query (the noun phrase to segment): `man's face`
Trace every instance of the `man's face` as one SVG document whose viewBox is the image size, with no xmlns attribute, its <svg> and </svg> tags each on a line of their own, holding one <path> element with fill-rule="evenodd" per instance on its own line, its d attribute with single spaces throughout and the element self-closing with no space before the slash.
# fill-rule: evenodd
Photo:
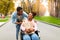
<svg viewBox="0 0 60 40">
<path fill-rule="evenodd" d="M 23 11 L 24 10 L 20 10 L 19 12 L 18 10 L 18 15 L 22 15 Z"/>
</svg>

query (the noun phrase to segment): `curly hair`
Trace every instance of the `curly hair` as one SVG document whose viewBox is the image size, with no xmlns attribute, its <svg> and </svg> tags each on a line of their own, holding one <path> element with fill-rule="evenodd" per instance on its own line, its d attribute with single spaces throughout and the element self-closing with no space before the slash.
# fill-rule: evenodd
<svg viewBox="0 0 60 40">
<path fill-rule="evenodd" d="M 33 16 L 33 19 L 36 15 L 36 13 L 35 12 L 31 12 Z"/>
</svg>

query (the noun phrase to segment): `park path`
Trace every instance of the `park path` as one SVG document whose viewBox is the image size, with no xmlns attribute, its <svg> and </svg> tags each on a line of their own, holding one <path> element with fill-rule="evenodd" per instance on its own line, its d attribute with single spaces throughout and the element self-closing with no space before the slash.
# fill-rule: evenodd
<svg viewBox="0 0 60 40">
<path fill-rule="evenodd" d="M 16 37 L 15 34 L 16 30 L 15 32 L 16 28 L 15 30 L 15 24 L 12 24 L 10 20 L 9 22 L 4 25 L 5 26 L 0 27 L 0 40 L 16 40 L 15 37 Z"/>
<path fill-rule="evenodd" d="M 40 31 L 40 34 L 39 32 L 41 39 L 42 40 L 60 40 L 60 28 L 49 25 L 41 22 L 36 22 L 38 23 L 38 27 Z M 5 26 L 0 27 L 0 40 L 16 40 L 16 35 L 15 37 L 16 31 L 15 24 L 11 23 L 11 21 L 9 21 L 9 22 L 4 25 Z"/>
<path fill-rule="evenodd" d="M 40 22 L 38 22 L 38 27 L 40 31 L 40 34 L 41 40 L 60 40 L 60 28 L 50 25 Z"/>
</svg>

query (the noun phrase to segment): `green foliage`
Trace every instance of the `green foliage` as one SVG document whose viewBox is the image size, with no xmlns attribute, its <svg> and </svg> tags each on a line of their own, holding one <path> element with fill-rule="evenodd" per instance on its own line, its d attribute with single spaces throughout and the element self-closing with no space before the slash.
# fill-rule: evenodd
<svg viewBox="0 0 60 40">
<path fill-rule="evenodd" d="M 7 22 L 9 19 L 9 17 L 7 16 L 4 18 L 0 18 L 0 22 Z"/>
<path fill-rule="evenodd" d="M 41 21 L 54 24 L 59 25 L 60 25 L 60 19 L 55 17 L 49 16 L 45 16 L 39 17 L 41 16 L 36 16 L 35 19 Z"/>
<path fill-rule="evenodd" d="M 8 11 L 9 13 L 11 9 L 13 12 L 14 8 L 14 5 L 13 0 L 0 0 L 0 13 L 2 13 L 6 15 L 7 15 Z"/>
</svg>

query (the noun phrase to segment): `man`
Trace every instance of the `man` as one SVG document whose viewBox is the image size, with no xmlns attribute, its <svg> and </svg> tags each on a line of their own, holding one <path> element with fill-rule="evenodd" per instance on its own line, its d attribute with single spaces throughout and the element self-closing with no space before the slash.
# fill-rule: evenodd
<svg viewBox="0 0 60 40">
<path fill-rule="evenodd" d="M 17 12 L 14 12 L 12 15 L 12 23 L 16 24 L 16 39 L 18 40 L 18 36 L 21 24 L 23 19 L 26 18 L 27 18 L 27 14 L 24 12 L 23 11 L 21 7 L 17 7 Z"/>
</svg>

